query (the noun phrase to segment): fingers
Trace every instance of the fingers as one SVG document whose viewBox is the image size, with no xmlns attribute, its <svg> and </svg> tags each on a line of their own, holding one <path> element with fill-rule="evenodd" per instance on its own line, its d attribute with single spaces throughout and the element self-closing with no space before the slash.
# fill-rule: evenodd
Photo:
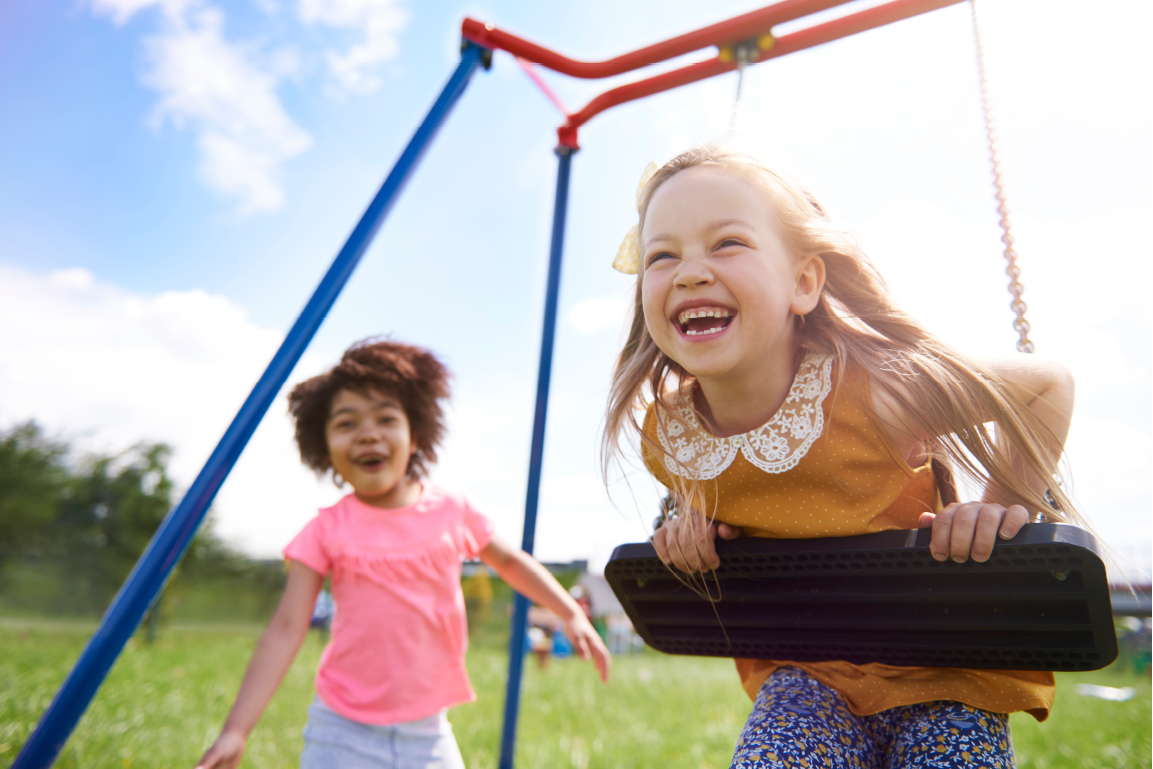
<svg viewBox="0 0 1153 769">
<path fill-rule="evenodd" d="M 194 769 L 215 769 L 219 764 L 220 757 L 214 748 L 210 748 L 210 750 L 203 756 Z"/>
<path fill-rule="evenodd" d="M 950 529 L 948 556 L 956 562 L 961 563 L 968 559 L 973 541 L 980 512 L 985 505 L 978 503 L 960 504 L 953 516 Z"/>
<path fill-rule="evenodd" d="M 195 769 L 234 769 L 239 765 L 244 753 L 246 739 L 226 732 L 213 744 L 196 765 Z"/>
<path fill-rule="evenodd" d="M 697 568 L 702 571 L 714 569 L 718 568 L 720 561 L 715 549 L 716 528 L 710 525 L 706 528 L 704 538 L 695 538 L 697 561 Z"/>
<path fill-rule="evenodd" d="M 1003 539 L 1010 539 L 1016 536 L 1022 527 L 1029 522 L 1030 517 L 1027 509 L 1020 505 L 1013 505 L 1008 508 L 999 530 L 999 536 Z"/>
<path fill-rule="evenodd" d="M 594 628 L 582 615 L 579 619 L 575 619 L 566 625 L 566 633 L 572 642 L 575 652 L 584 660 L 592 660 L 603 682 L 607 683 L 611 666 L 611 655 Z"/>
<path fill-rule="evenodd" d="M 206 753 L 200 760 L 194 769 L 212 769 L 218 764 L 218 756 L 214 745 Z"/>
<path fill-rule="evenodd" d="M 671 562 L 668 550 L 667 541 L 671 522 L 666 522 L 665 525 L 655 531 L 651 541 L 654 548 L 658 556 L 662 562 L 667 565 Z"/>
<path fill-rule="evenodd" d="M 686 551 L 686 541 L 679 531 L 671 534 L 669 538 L 669 559 L 672 565 L 681 571 L 685 572 L 696 571 L 688 565 L 688 558 L 689 552 Z M 695 550 L 695 548 L 690 547 L 690 551 Z"/>
<path fill-rule="evenodd" d="M 969 553 L 976 562 L 986 562 L 991 555 L 1005 510 L 1006 509 L 998 505 L 984 505 L 978 513 L 975 522 L 974 531 L 969 549 Z"/>
<path fill-rule="evenodd" d="M 611 665 L 611 655 L 607 648 L 598 636 L 594 633 L 590 643 L 594 664 L 600 675 L 602 682 L 608 683 L 610 675 Z"/>
<path fill-rule="evenodd" d="M 932 528 L 930 551 L 935 560 L 944 561 L 950 558 L 959 564 L 971 557 L 978 562 L 986 562 L 990 556 L 998 536 L 1007 539 L 1016 535 L 1029 518 L 1027 510 L 1018 504 L 1009 508 L 996 504 L 972 502 L 951 504 L 929 519 L 930 514 L 923 514 L 919 523 L 923 528 L 927 521 Z"/>
<path fill-rule="evenodd" d="M 731 540 L 743 535 L 743 531 L 738 527 L 725 523 L 716 523 L 716 535 L 725 540 Z"/>
<path fill-rule="evenodd" d="M 679 569 L 686 572 L 695 571 L 698 560 L 698 542 L 701 533 L 696 525 L 696 516 L 690 513 L 678 517 L 673 532 L 673 542 L 671 548 L 674 565 Z"/>
<path fill-rule="evenodd" d="M 927 513 L 922 513 L 919 519 L 917 527 L 919 529 L 932 527 L 936 518 L 936 514 L 925 512 Z"/>
<path fill-rule="evenodd" d="M 716 532 L 699 513 L 689 512 L 670 521 L 658 530 L 653 539 L 654 548 L 663 562 L 671 565 L 681 571 L 689 573 L 716 568 L 720 563 L 715 551 L 714 540 Z"/>
<path fill-rule="evenodd" d="M 681 530 L 685 524 L 683 518 L 678 518 L 668 524 L 664 528 L 669 528 L 669 533 L 667 538 L 668 562 L 676 568 L 682 571 L 687 571 L 688 569 L 685 553 L 682 543 L 683 538 Z"/>
<path fill-rule="evenodd" d="M 719 568 L 720 560 L 715 548 L 715 539 L 731 540 L 744 535 L 740 527 L 718 522 L 709 523 L 700 513 L 691 512 L 668 521 L 653 534 L 652 543 L 661 562 L 688 573 Z"/>
<path fill-rule="evenodd" d="M 947 506 L 935 515 L 932 524 L 932 533 L 930 543 L 930 552 L 933 558 L 938 561 L 944 561 L 948 559 L 950 547 L 951 523 L 953 517 L 960 505 L 955 503 Z"/>
</svg>

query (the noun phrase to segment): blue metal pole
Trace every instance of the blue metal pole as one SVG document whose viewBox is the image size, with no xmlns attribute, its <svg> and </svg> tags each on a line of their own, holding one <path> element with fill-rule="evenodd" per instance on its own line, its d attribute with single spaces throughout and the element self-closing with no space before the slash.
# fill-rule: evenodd
<svg viewBox="0 0 1153 769">
<path fill-rule="evenodd" d="M 556 149 L 559 160 L 554 216 L 538 377 L 538 382 L 532 439 L 522 549 L 529 554 L 533 553 L 542 466 L 544 438 L 555 331 L 571 162 L 574 149 L 562 145 Z M 499 764 L 500 769 L 512 769 L 513 763 L 523 661 L 523 649 L 529 604 L 528 598 L 516 593 L 509 645 L 509 668 Z"/>
<path fill-rule="evenodd" d="M 338 296 L 430 144 L 482 60 L 487 61 L 489 50 L 467 42 L 463 47 L 461 61 L 333 263 L 262 376 L 180 504 L 165 519 L 107 611 L 102 622 L 11 768 L 16 769 L 44 769 L 53 763 L 118 656 L 191 541 L 210 504 L 259 423 Z"/>
</svg>

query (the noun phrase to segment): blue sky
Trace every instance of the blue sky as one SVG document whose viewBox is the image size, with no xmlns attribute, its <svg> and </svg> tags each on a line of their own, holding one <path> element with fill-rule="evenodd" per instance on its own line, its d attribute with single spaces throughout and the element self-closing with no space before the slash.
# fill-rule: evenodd
<svg viewBox="0 0 1153 769">
<path fill-rule="evenodd" d="M 177 481 L 190 483 L 455 65 L 462 17 L 472 15 L 581 59 L 601 59 L 756 8 L 756 3 L 638 0 L 574 4 L 412 2 L 386 0 L 20 0 L 0 6 L 0 318 L 0 427 L 32 417 L 93 449 L 116 450 L 142 439 L 172 443 Z M 1013 218 L 1038 353 L 1069 364 L 1078 378 L 1079 397 L 1069 449 L 1074 490 L 1099 535 L 1130 561 L 1149 570 L 1153 453 L 1150 314 L 1151 101 L 1148 4 L 1130 0 L 1084 4 L 1004 0 L 981 7 Z M 479 72 L 292 378 L 293 383 L 330 365 L 351 341 L 382 332 L 438 350 L 457 374 L 450 436 L 433 479 L 471 495 L 509 540 L 519 542 L 553 189 L 556 114 L 507 55 L 498 54 L 492 72 Z M 735 141 L 809 181 L 831 210 L 856 229 L 901 302 L 945 339 L 976 355 L 1012 355 L 1014 342 L 994 210 L 968 5 L 959 5 L 758 66 L 747 72 Z M 729 75 L 615 109 L 583 128 L 573 179 L 537 553 L 545 559 L 605 561 L 614 544 L 643 539 L 655 508 L 653 484 L 634 469 L 606 491 L 597 476 L 597 442 L 610 369 L 620 342 L 631 281 L 608 267 L 632 219 L 635 184 L 646 163 L 727 134 L 736 79 Z M 280 403 L 275 405 L 219 496 L 214 510 L 220 532 L 248 553 L 274 555 L 336 490 L 299 467 Z M 608 86 L 545 74 L 573 108 Z"/>
</svg>

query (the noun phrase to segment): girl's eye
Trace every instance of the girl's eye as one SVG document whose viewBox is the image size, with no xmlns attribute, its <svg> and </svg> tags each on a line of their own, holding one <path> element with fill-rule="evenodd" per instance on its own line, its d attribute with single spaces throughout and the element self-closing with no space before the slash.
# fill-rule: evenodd
<svg viewBox="0 0 1153 769">
<path fill-rule="evenodd" d="M 746 245 L 741 241 L 734 238 L 726 238 L 721 241 L 718 245 L 718 249 L 720 249 L 737 246 L 741 246 Z"/>
<path fill-rule="evenodd" d="M 645 266 L 650 266 L 660 260 L 674 258 L 673 255 L 667 252 L 658 252 L 649 257 Z"/>
</svg>

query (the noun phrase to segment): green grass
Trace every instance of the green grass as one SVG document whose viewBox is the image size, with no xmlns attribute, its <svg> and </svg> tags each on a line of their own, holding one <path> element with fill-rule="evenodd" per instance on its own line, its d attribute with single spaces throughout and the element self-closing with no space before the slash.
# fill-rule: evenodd
<svg viewBox="0 0 1153 769">
<path fill-rule="evenodd" d="M 518 734 L 518 767 L 726 767 L 749 706 L 729 660 L 676 658 L 650 653 L 615 658 L 611 685 L 601 686 L 591 666 L 574 660 L 555 660 L 542 672 L 527 658 Z M 131 642 L 62 753 L 58 768 L 190 767 L 217 734 L 260 630 L 259 626 L 170 626 L 152 646 Z M 1096 673 L 1060 674 L 1058 698 L 1053 716 L 1044 725 L 1020 714 L 1011 719 L 1020 768 L 1150 766 L 1150 680 L 1117 667 Z M 96 623 L 0 618 L 0 768 L 9 766 L 79 653 Z M 469 769 L 490 769 L 496 766 L 507 663 L 499 637 L 485 636 L 475 640 L 467 661 L 480 701 L 455 708 L 450 716 Z M 321 650 L 320 638 L 311 636 L 249 743 L 245 767 L 294 767 L 298 761 L 306 705 L 312 698 L 312 676 Z M 1075 695 L 1072 684 L 1079 682 L 1136 687 L 1138 696 L 1122 704 Z"/>
<path fill-rule="evenodd" d="M 1011 729 L 1018 766 L 1031 769 L 1075 768 L 1080 769 L 1124 769 L 1151 766 L 1151 700 L 1149 675 L 1136 675 L 1123 661 L 1104 670 L 1085 673 L 1057 673 L 1058 690 L 1051 717 L 1041 724 L 1026 714 L 1011 715 Z M 1136 695 L 1126 702 L 1105 701 L 1077 694 L 1073 688 L 1078 682 L 1119 688 L 1134 687 Z"/>
</svg>

